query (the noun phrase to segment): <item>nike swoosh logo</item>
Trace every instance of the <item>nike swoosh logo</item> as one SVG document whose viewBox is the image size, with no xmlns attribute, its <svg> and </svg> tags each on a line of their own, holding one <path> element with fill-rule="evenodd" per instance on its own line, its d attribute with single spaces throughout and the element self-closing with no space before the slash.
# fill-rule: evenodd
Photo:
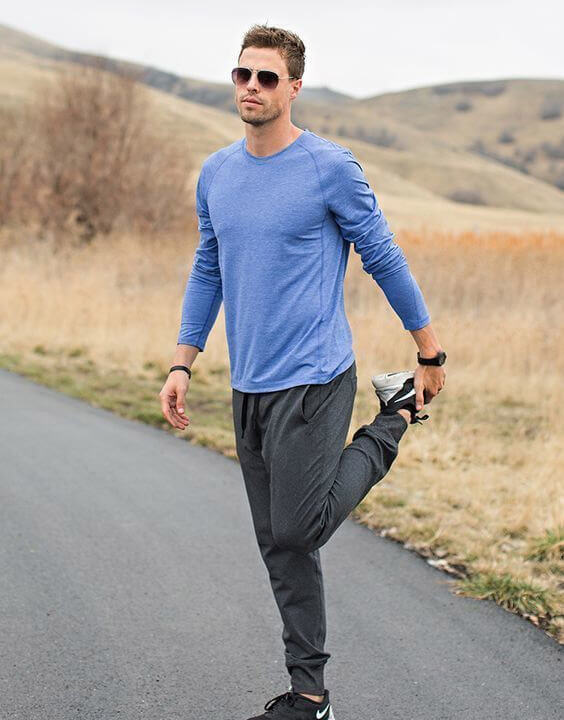
<svg viewBox="0 0 564 720">
<path fill-rule="evenodd" d="M 413 392 L 411 389 L 407 394 L 399 398 L 396 398 L 395 402 L 398 402 L 409 397 Z"/>
<path fill-rule="evenodd" d="M 316 713 L 316 717 L 318 720 L 321 718 L 323 718 L 328 711 L 330 707 L 330 703 L 323 711 L 319 711 L 319 709 Z"/>
</svg>

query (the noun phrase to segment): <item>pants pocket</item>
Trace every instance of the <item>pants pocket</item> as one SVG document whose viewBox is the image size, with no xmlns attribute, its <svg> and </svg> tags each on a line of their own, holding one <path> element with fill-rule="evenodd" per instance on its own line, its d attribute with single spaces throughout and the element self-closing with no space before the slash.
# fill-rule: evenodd
<svg viewBox="0 0 564 720">
<path fill-rule="evenodd" d="M 356 371 L 355 367 L 351 367 L 337 375 L 337 376 L 327 383 L 321 384 L 309 384 L 304 386 L 304 389 L 299 407 L 302 420 L 309 425 L 313 425 L 323 416 L 323 412 L 327 404 L 336 393 L 348 375 L 354 375 L 356 378 Z"/>
</svg>

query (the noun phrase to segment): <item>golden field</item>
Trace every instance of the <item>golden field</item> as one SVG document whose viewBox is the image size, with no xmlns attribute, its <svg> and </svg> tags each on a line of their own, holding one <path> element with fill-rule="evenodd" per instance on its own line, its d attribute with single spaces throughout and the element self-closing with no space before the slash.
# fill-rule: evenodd
<svg viewBox="0 0 564 720">
<path fill-rule="evenodd" d="M 400 453 L 389 474 L 373 488 L 354 513 L 356 518 L 425 555 L 460 577 L 458 588 L 477 597 L 489 597 L 527 617 L 564 642 L 564 432 L 559 412 L 564 389 L 564 354 L 562 277 L 564 273 L 564 235 L 554 231 L 500 232 L 453 232 L 397 228 L 396 240 L 403 248 L 430 309 L 433 324 L 448 355 L 445 390 L 425 408 L 431 418 L 422 425 L 411 426 L 402 440 Z M 222 309 L 204 352 L 197 357 L 187 403 L 190 426 L 184 433 L 171 429 L 161 415 L 158 395 L 175 351 L 183 291 L 197 241 L 196 229 L 190 239 L 167 237 L 151 241 L 128 235 L 114 235 L 79 248 L 53 248 L 50 242 L 27 239 L 23 230 L 16 242 L 1 235 L 0 298 L 0 365 L 125 415 L 166 427 L 173 433 L 207 445 L 235 459 L 227 349 Z M 358 254 L 351 253 L 346 281 L 346 310 L 353 332 L 359 388 L 349 436 L 378 411 L 370 383 L 370 374 L 415 367 L 416 345 L 370 276 L 363 272 Z"/>
</svg>

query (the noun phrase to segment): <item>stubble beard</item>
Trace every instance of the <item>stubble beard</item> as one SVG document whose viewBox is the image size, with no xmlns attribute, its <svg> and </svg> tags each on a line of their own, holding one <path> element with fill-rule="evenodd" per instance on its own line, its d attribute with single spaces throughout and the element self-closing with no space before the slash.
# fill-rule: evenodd
<svg viewBox="0 0 564 720">
<path fill-rule="evenodd" d="M 243 108 L 240 115 L 243 122 L 256 126 L 260 126 L 278 118 L 281 114 L 281 110 L 278 108 L 271 108 L 270 111 L 265 111 L 263 106 L 258 106 L 263 108 L 261 115 L 257 117 L 251 110 L 247 115 L 244 108 Z"/>
</svg>

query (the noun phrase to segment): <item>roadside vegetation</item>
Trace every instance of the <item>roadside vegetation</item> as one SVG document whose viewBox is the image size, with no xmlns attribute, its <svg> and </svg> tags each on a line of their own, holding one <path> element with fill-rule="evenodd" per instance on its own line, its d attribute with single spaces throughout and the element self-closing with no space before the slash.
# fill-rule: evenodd
<svg viewBox="0 0 564 720">
<path fill-rule="evenodd" d="M 550 234 L 515 235 L 397 231 L 396 240 L 402 245 L 428 302 L 436 328 L 449 356 L 446 385 L 441 395 L 426 407 L 431 419 L 409 429 L 392 470 L 352 513 L 355 519 L 426 557 L 430 563 L 452 574 L 456 591 L 493 601 L 524 616 L 564 643 L 563 433 L 559 415 L 564 379 L 564 338 L 557 328 L 564 309 L 560 283 L 564 267 L 564 238 Z M 1 244 L 0 301 L 1 366 L 132 419 L 146 422 L 235 458 L 230 381 L 222 308 L 204 351 L 196 359 L 186 405 L 191 422 L 186 431 L 173 430 L 162 416 L 158 397 L 175 349 L 183 292 L 198 234 L 193 230 L 189 246 L 185 238 L 164 237 L 158 242 L 132 235 L 113 235 L 104 241 L 56 252 L 49 242 L 22 237 Z M 346 306 L 353 333 L 359 383 L 349 440 L 357 426 L 371 420 L 378 406 L 369 381 L 371 373 L 414 367 L 415 345 L 371 278 L 363 272 L 359 258 L 352 253 L 346 280 Z"/>
<path fill-rule="evenodd" d="M 151 122 L 151 105 L 133 77 L 108 77 L 102 68 L 62 76 L 49 92 L 39 92 L 17 124 L 9 109 L 0 115 L 0 126 L 7 141 L 0 147 L 0 366 L 131 419 L 150 424 L 216 450 L 235 460 L 229 368 L 222 307 L 205 349 L 195 361 L 186 407 L 191 423 L 185 432 L 172 429 L 161 414 L 159 397 L 176 345 L 183 293 L 198 240 L 194 203 L 194 169 L 191 152 L 171 133 Z M 453 232 L 423 228 L 394 230 L 428 303 L 431 318 L 448 353 L 446 388 L 426 407 L 431 420 L 409 428 L 391 471 L 354 510 L 353 518 L 410 549 L 453 576 L 453 591 L 494 602 L 525 617 L 564 644 L 564 436 L 560 415 L 564 386 L 564 294 L 564 236 L 555 232 Z M 370 276 L 363 272 L 359 257 L 352 252 L 345 285 L 347 315 L 352 327 L 359 382 L 350 435 L 378 411 L 369 376 L 375 373 L 415 367 L 416 346 Z"/>
</svg>

